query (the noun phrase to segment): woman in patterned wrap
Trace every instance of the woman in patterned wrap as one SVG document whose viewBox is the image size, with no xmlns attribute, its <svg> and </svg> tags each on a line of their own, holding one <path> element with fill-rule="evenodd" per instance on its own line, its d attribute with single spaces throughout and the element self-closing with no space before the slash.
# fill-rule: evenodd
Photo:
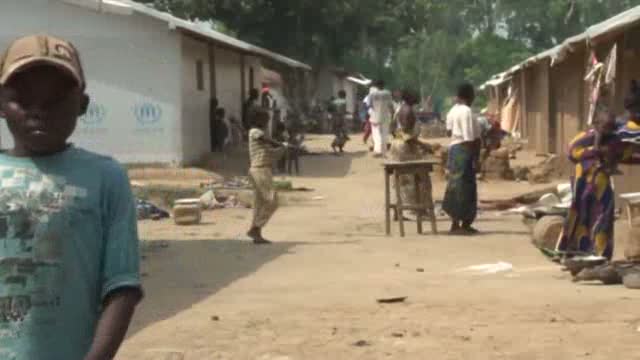
<svg viewBox="0 0 640 360">
<path fill-rule="evenodd" d="M 570 144 L 569 158 L 575 165 L 575 172 L 571 182 L 573 198 L 557 247 L 557 251 L 568 256 L 581 255 L 593 255 L 608 259 L 612 259 L 614 248 L 615 195 L 611 181 L 611 163 L 640 164 L 640 146 L 628 141 L 620 130 L 615 130 L 615 118 L 607 114 L 598 114 L 593 128 L 578 135 Z M 633 81 L 630 94 L 625 102 L 630 120 L 626 127 L 637 127 L 640 122 L 640 89 Z M 595 147 L 597 134 L 600 134 L 600 145 Z"/>
</svg>

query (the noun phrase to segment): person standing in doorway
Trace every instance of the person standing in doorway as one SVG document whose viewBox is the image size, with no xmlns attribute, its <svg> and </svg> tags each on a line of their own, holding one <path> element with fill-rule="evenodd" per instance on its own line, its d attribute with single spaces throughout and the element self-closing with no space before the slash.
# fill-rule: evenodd
<svg viewBox="0 0 640 360">
<path fill-rule="evenodd" d="M 255 112 L 255 109 L 258 105 L 258 101 L 260 96 L 260 92 L 255 88 L 250 90 L 248 98 L 243 105 L 242 118 L 242 124 L 246 133 L 251 128 L 250 113 Z"/>
<path fill-rule="evenodd" d="M 372 136 L 374 143 L 374 157 L 384 157 L 387 150 L 387 140 L 390 123 L 394 114 L 394 107 L 392 95 L 385 87 L 384 81 L 378 80 L 376 83 L 377 90 L 372 93 L 370 98 L 372 110 L 372 114 L 370 119 L 372 130 Z"/>
<path fill-rule="evenodd" d="M 456 103 L 447 116 L 447 123 L 451 133 L 451 143 L 448 153 L 448 165 L 449 177 L 443 203 L 443 209 L 452 220 L 451 233 L 457 235 L 471 235 L 479 232 L 472 226 L 477 214 L 477 203 L 478 199 L 476 174 L 478 157 L 480 149 L 480 127 L 473 115 L 471 107 L 475 99 L 475 93 L 473 85 L 466 83 L 458 87 Z"/>
</svg>

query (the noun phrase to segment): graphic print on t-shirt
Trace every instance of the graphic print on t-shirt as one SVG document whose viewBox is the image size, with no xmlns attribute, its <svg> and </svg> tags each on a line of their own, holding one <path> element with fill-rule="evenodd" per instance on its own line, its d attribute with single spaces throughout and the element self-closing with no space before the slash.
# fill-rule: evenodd
<svg viewBox="0 0 640 360">
<path fill-rule="evenodd" d="M 32 323 L 43 323 L 49 321 L 46 315 L 52 309 L 60 306 L 59 286 L 64 277 L 61 264 L 63 253 L 63 240 L 67 238 L 71 228 L 68 207 L 79 199 L 86 198 L 87 194 L 85 189 L 67 185 L 64 178 L 45 175 L 34 169 L 0 167 L 0 339 L 15 338 L 22 337 L 20 324 L 28 321 Z M 35 311 L 45 316 L 39 317 L 32 316 Z"/>
</svg>

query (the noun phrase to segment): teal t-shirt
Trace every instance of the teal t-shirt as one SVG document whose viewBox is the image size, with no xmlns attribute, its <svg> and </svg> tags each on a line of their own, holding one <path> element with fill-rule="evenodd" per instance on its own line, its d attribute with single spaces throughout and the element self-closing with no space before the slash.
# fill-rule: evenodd
<svg viewBox="0 0 640 360">
<path fill-rule="evenodd" d="M 70 146 L 66 151 L 51 156 L 36 158 L 17 158 L 0 153 L 0 360 L 82 360 L 90 348 L 104 298 L 113 290 L 125 287 L 140 287 L 139 264 L 139 249 L 135 205 L 127 175 L 120 165 L 112 159 Z"/>
</svg>

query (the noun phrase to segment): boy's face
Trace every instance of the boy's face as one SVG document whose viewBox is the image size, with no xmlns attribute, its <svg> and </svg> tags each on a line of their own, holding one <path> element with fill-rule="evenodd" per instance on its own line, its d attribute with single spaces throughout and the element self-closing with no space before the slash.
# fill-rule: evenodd
<svg viewBox="0 0 640 360">
<path fill-rule="evenodd" d="M 89 99 L 71 78 L 64 72 L 52 66 L 39 66 L 14 75 L 1 90 L 0 103 L 0 110 L 6 119 L 10 130 L 14 137 L 16 149 L 20 148 L 27 155 L 44 155 L 54 153 L 62 150 L 66 147 L 68 139 L 74 131 L 77 123 L 77 118 L 86 112 Z"/>
</svg>

